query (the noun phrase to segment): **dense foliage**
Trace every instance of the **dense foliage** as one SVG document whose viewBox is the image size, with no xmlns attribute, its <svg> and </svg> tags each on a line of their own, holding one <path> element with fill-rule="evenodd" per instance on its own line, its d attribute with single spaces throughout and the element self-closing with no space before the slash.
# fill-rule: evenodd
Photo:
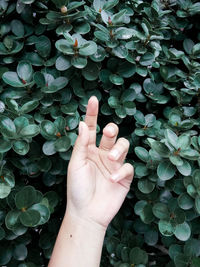
<svg viewBox="0 0 200 267">
<path fill-rule="evenodd" d="M 112 120 L 119 125 L 121 135 L 129 139 L 131 144 L 127 160 L 134 165 L 135 173 L 132 187 L 123 206 L 108 228 L 102 258 L 102 266 L 129 267 L 162 266 L 173 267 L 200 267 L 200 138 L 199 134 L 200 122 L 200 22 L 199 18 L 200 2 L 193 0 L 87 0 L 83 1 L 61 0 L 0 0 L 0 200 L 0 266 L 23 267 L 46 266 L 49 260 L 66 204 L 66 180 L 67 166 L 77 134 L 77 127 L 85 112 L 88 98 L 92 95 L 96 95 L 100 102 L 100 111 L 97 130 L 99 138 L 103 127 Z"/>
</svg>

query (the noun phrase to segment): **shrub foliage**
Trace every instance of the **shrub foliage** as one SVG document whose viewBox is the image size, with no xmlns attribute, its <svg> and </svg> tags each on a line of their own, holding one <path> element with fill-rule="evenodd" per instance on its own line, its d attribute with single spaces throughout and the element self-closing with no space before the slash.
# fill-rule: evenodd
<svg viewBox="0 0 200 267">
<path fill-rule="evenodd" d="M 108 228 L 102 256 L 102 266 L 128 267 L 132 266 L 139 267 L 151 266 L 162 267 L 200 267 L 200 261 L 200 139 L 199 133 L 200 123 L 200 24 L 199 20 L 200 2 L 193 0 L 87 0 L 83 1 L 63 0 L 0 0 L 0 200 L 0 266 L 23 267 L 47 266 L 65 208 L 66 198 L 66 180 L 67 166 L 77 134 L 77 127 L 85 112 L 88 99 L 91 95 L 96 95 L 100 102 L 100 111 L 97 130 L 99 139 L 103 128 L 108 122 L 113 121 L 120 126 L 120 135 L 129 139 L 131 144 L 127 160 L 135 166 L 135 176 L 131 189 L 124 204 Z"/>
</svg>

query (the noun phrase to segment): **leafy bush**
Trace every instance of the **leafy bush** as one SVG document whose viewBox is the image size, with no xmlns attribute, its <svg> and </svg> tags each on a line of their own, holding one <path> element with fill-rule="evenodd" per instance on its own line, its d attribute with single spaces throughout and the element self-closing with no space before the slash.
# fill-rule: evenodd
<svg viewBox="0 0 200 267">
<path fill-rule="evenodd" d="M 67 166 L 77 134 L 77 127 L 85 112 L 88 98 L 92 95 L 96 95 L 100 102 L 100 111 L 98 123 L 98 138 L 102 129 L 108 122 L 113 121 L 119 125 L 121 135 L 129 139 L 131 144 L 127 160 L 134 165 L 135 175 L 132 187 L 123 206 L 108 228 L 102 258 L 102 266 L 129 267 L 159 266 L 176 267 L 200 267 L 200 169 L 200 138 L 199 134 L 200 122 L 199 114 L 200 110 L 200 25 L 199 21 L 200 3 L 194 0 L 108 0 L 69 1 L 65 0 L 0 0 L 0 199 L 0 265 L 25 267 L 46 266 L 49 260 L 65 207 L 66 181 Z"/>
</svg>

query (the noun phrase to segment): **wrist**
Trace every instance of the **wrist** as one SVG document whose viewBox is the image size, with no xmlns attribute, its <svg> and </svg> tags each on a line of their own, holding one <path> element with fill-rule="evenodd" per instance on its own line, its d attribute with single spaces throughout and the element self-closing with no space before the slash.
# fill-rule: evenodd
<svg viewBox="0 0 200 267">
<path fill-rule="evenodd" d="M 67 208 L 63 219 L 64 222 L 74 224 L 74 226 L 75 226 L 86 231 L 93 232 L 97 233 L 101 235 L 105 235 L 107 228 L 107 227 L 100 224 L 91 219 L 89 216 L 83 215 L 79 215 L 75 212 L 69 208 Z"/>
</svg>

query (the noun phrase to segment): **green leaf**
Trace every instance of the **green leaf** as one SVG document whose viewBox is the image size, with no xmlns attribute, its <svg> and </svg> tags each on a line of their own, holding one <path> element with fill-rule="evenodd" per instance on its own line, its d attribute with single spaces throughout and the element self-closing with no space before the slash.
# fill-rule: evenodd
<svg viewBox="0 0 200 267">
<path fill-rule="evenodd" d="M 41 217 L 39 212 L 35 210 L 27 210 L 23 212 L 22 212 L 19 217 L 21 223 L 25 226 L 30 227 L 34 227 L 38 225 L 40 221 Z"/>
<path fill-rule="evenodd" d="M 124 47 L 126 46 L 121 44 L 120 46 L 117 46 L 112 49 L 113 54 L 117 57 L 123 59 L 123 58 L 127 58 L 128 54 L 128 51 L 126 47 Z"/>
<path fill-rule="evenodd" d="M 133 34 L 133 33 L 132 29 L 123 27 L 120 27 L 116 29 L 115 33 L 115 37 L 118 39 L 126 40 L 131 38 Z"/>
<path fill-rule="evenodd" d="M 195 188 L 194 185 L 190 184 L 187 186 L 187 192 L 191 197 L 195 198 L 195 197 L 197 193 Z"/>
<path fill-rule="evenodd" d="M 120 118 L 125 118 L 126 116 L 126 109 L 122 106 L 118 106 L 115 110 L 116 115 Z"/>
<path fill-rule="evenodd" d="M 86 80 L 91 81 L 93 81 L 97 79 L 99 74 L 99 69 L 97 64 L 90 61 L 89 61 L 86 67 L 82 70 L 82 74 Z"/>
<path fill-rule="evenodd" d="M 2 77 L 3 81 L 8 84 L 12 86 L 13 87 L 22 87 L 26 86 L 26 85 L 22 83 L 18 76 L 16 72 L 8 71 L 9 72 L 5 72 Z"/>
<path fill-rule="evenodd" d="M 125 109 L 127 115 L 131 116 L 135 114 L 136 112 L 136 107 L 135 103 L 130 101 L 125 101 L 127 102 L 123 102 L 123 106 Z"/>
<path fill-rule="evenodd" d="M 44 197 L 48 199 L 49 204 L 49 208 L 52 209 L 56 207 L 59 202 L 59 198 L 58 194 L 54 191 L 50 191 L 44 194 Z"/>
<path fill-rule="evenodd" d="M 10 193 L 11 191 L 11 186 L 3 181 L 1 179 L 0 181 L 0 199 L 6 198 Z"/>
<path fill-rule="evenodd" d="M 167 129 L 164 131 L 165 137 L 170 145 L 175 148 L 178 149 L 177 142 L 178 144 L 178 138 L 176 134 L 171 130 L 169 129 Z"/>
<path fill-rule="evenodd" d="M 108 42 L 110 38 L 109 33 L 101 31 L 95 31 L 94 34 L 95 37 L 100 40 L 106 42 L 107 40 Z"/>
<path fill-rule="evenodd" d="M 98 46 L 97 49 L 96 53 L 94 53 L 94 54 L 90 56 L 90 59 L 95 62 L 100 62 L 104 60 L 106 56 L 106 52 L 104 48 L 100 46 Z"/>
<path fill-rule="evenodd" d="M 146 204 L 148 205 L 145 205 L 140 214 L 140 217 L 142 221 L 146 224 L 149 224 L 153 222 L 155 218 L 152 212 L 152 206 L 150 204 Z"/>
<path fill-rule="evenodd" d="M 74 24 L 73 28 L 75 32 L 81 34 L 85 34 L 89 32 L 90 32 L 91 28 L 89 23 L 84 21 L 85 20 L 79 20 L 81 21 L 77 21 L 75 25 Z M 82 3 L 84 3 L 83 1 Z"/>
<path fill-rule="evenodd" d="M 184 241 L 188 240 L 189 239 L 191 235 L 191 231 L 190 227 L 187 222 L 184 222 L 184 223 L 176 225 L 175 229 L 174 234 L 179 240 Z"/>
<path fill-rule="evenodd" d="M 164 162 L 160 162 L 157 169 L 157 174 L 160 179 L 164 181 L 167 180 L 171 179 L 175 174 L 176 170 L 174 166 L 168 161 L 162 161 Z"/>
<path fill-rule="evenodd" d="M 120 103 L 118 98 L 114 96 L 110 96 L 108 99 L 108 103 L 111 108 L 117 108 L 118 107 Z"/>
<path fill-rule="evenodd" d="M 22 116 L 20 116 L 14 119 L 14 123 L 16 127 L 17 132 L 21 131 L 21 129 L 27 126 L 28 124 L 29 126 L 29 121 L 26 117 Z"/>
<path fill-rule="evenodd" d="M 190 39 L 184 39 L 183 44 L 184 50 L 189 54 L 191 54 L 193 46 L 194 46 L 194 42 Z"/>
<path fill-rule="evenodd" d="M 44 154 L 50 156 L 48 155 L 52 155 L 56 153 L 55 145 L 55 141 L 48 141 L 44 143 L 42 149 L 42 150 Z"/>
<path fill-rule="evenodd" d="M 124 20 L 125 15 L 127 11 L 126 9 L 123 9 L 121 10 L 117 13 L 113 15 L 112 19 L 112 23 L 115 24 L 119 24 L 123 22 Z"/>
<path fill-rule="evenodd" d="M 178 203 L 179 207 L 185 210 L 191 209 L 194 205 L 194 202 L 192 198 L 186 193 L 181 193 L 183 194 L 179 195 L 178 199 Z"/>
<path fill-rule="evenodd" d="M 36 0 L 21 0 L 22 3 L 27 4 L 31 4 Z"/>
<path fill-rule="evenodd" d="M 196 150 L 192 149 L 188 149 L 186 150 L 180 151 L 180 156 L 181 156 L 187 159 L 192 160 L 196 160 L 198 159 L 200 155 Z"/>
<path fill-rule="evenodd" d="M 10 109 L 15 112 L 17 113 L 19 108 L 18 104 L 14 99 L 6 98 L 6 103 L 9 108 Z"/>
<path fill-rule="evenodd" d="M 27 138 L 33 137 L 39 134 L 40 132 L 40 127 L 34 124 L 29 124 L 31 125 L 28 125 L 23 128 L 22 129 L 19 133 L 22 137 L 29 137 Z"/>
<path fill-rule="evenodd" d="M 88 41 L 87 43 L 80 47 L 79 52 L 80 55 L 83 56 L 89 56 L 95 54 L 97 51 L 97 47 L 96 43 L 92 41 Z"/>
<path fill-rule="evenodd" d="M 197 258 L 193 258 L 192 260 L 191 267 L 196 267 L 200 265 L 200 259 L 198 256 Z"/>
<path fill-rule="evenodd" d="M 3 228 L 0 226 L 0 240 L 3 240 L 5 238 L 6 234 Z"/>
<path fill-rule="evenodd" d="M 137 110 L 134 116 L 135 119 L 139 124 L 144 125 L 145 125 L 145 118 L 143 114 L 143 113 L 138 110 Z"/>
<path fill-rule="evenodd" d="M 119 0 L 111 0 L 113 1 L 106 2 L 104 3 L 103 8 L 105 10 L 109 10 L 116 6 L 118 4 Z"/>
<path fill-rule="evenodd" d="M 134 207 L 134 211 L 136 215 L 140 215 L 140 214 L 145 206 L 146 206 L 147 202 L 148 201 L 143 200 L 139 200 L 138 203 L 137 201 Z"/>
<path fill-rule="evenodd" d="M 26 82 L 31 80 L 33 73 L 32 65 L 27 61 L 20 61 L 17 67 L 17 73 L 19 77 L 20 78 Z"/>
<path fill-rule="evenodd" d="M 1 133 L 6 137 L 11 138 L 15 137 L 16 133 L 16 129 L 15 125 L 11 119 L 5 116 L 1 115 L 0 118 L 0 125 Z"/>
<path fill-rule="evenodd" d="M 198 56 L 200 53 L 200 43 L 198 43 L 194 45 L 192 49 L 192 53 L 193 55 L 198 57 Z"/>
<path fill-rule="evenodd" d="M 56 60 L 56 64 L 55 62 L 56 69 L 60 71 L 64 71 L 70 68 L 71 66 L 71 61 L 70 57 L 64 56 L 63 55 L 59 56 Z"/>
<path fill-rule="evenodd" d="M 43 35 L 42 35 L 38 37 L 35 45 L 37 50 L 38 54 L 43 57 L 46 58 L 50 55 L 51 49 L 51 43 L 48 37 L 47 37 Z"/>
<path fill-rule="evenodd" d="M 19 225 L 19 221 L 18 218 L 20 214 L 20 211 L 16 210 L 10 210 L 7 214 L 5 220 L 6 227 L 10 230 L 12 230 L 17 226 L 15 225 Z"/>
<path fill-rule="evenodd" d="M 200 214 L 200 197 L 198 194 L 195 198 L 195 207 L 198 214 Z"/>
<path fill-rule="evenodd" d="M 44 205 L 40 203 L 38 203 L 33 205 L 27 210 L 30 211 L 35 211 L 39 212 L 40 216 L 40 222 L 39 220 L 38 224 L 42 225 L 40 224 L 44 224 L 49 220 L 50 216 L 50 213 L 48 208 Z"/>
<path fill-rule="evenodd" d="M 6 152 L 10 150 L 12 146 L 12 143 L 8 140 L 6 140 L 2 138 L 0 138 L 0 153 L 2 153 Z"/>
<path fill-rule="evenodd" d="M 200 240 L 192 238 L 189 239 L 189 240 L 185 242 L 184 249 L 184 254 L 190 256 L 195 257 L 199 257 L 200 255 Z"/>
<path fill-rule="evenodd" d="M 199 188 L 200 186 L 200 170 L 199 169 L 195 169 L 197 170 L 194 170 L 192 177 L 193 185 L 194 183 L 195 187 Z"/>
<path fill-rule="evenodd" d="M 147 179 L 140 179 L 138 182 L 138 188 L 142 193 L 147 194 L 151 193 L 154 189 L 155 187 L 155 183 L 152 182 Z"/>
<path fill-rule="evenodd" d="M 190 146 L 191 142 L 191 140 L 190 136 L 183 134 L 182 135 L 178 137 L 177 146 L 179 148 L 181 148 L 181 150 L 185 150 L 186 149 Z"/>
<path fill-rule="evenodd" d="M 139 147 L 135 147 L 134 150 L 139 159 L 140 159 L 145 162 L 146 162 L 150 159 L 149 154 L 147 150 L 145 148 L 141 147 L 137 146 Z"/>
<path fill-rule="evenodd" d="M 38 87 L 44 87 L 46 83 L 45 78 L 43 74 L 44 73 L 42 73 L 38 71 L 34 73 L 33 78 L 34 82 L 36 83 Z"/>
<path fill-rule="evenodd" d="M 153 205 L 153 209 L 152 209 L 154 216 L 160 219 L 165 220 L 169 219 L 169 215 L 170 216 L 168 208 L 166 204 L 162 203 L 157 203 Z"/>
<path fill-rule="evenodd" d="M 25 208 L 26 209 L 35 203 L 36 199 L 36 190 L 31 186 L 26 186 L 18 192 L 15 197 L 15 203 L 17 208 L 21 210 L 21 209 Z"/>
<path fill-rule="evenodd" d="M 154 141 L 150 143 L 152 144 L 151 145 L 152 149 L 156 151 L 159 155 L 165 158 L 168 158 L 170 154 L 170 150 L 169 149 L 165 144 L 158 141 Z M 146 139 L 149 140 L 149 139 L 150 138 Z"/>
<path fill-rule="evenodd" d="M 185 255 L 181 253 L 179 253 L 175 256 L 174 261 L 176 265 L 174 266 L 179 267 L 186 267 L 188 266 L 189 258 Z"/>
<path fill-rule="evenodd" d="M 109 77 L 109 79 L 113 84 L 118 85 L 122 85 L 124 83 L 124 79 L 120 76 L 116 74 L 111 74 Z"/>
<path fill-rule="evenodd" d="M 69 137 L 68 136 L 64 136 L 59 138 L 55 141 L 55 150 L 59 152 L 66 152 L 71 146 L 71 141 Z"/>
<path fill-rule="evenodd" d="M 12 257 L 13 248 L 9 245 L 7 244 L 3 244 L 5 245 L 1 245 L 0 248 L 0 265 L 2 266 L 7 265 L 10 261 Z"/>
<path fill-rule="evenodd" d="M 130 262 L 134 264 L 147 264 L 148 262 L 148 253 L 147 255 L 146 251 L 143 250 L 138 247 L 135 247 L 131 249 L 130 254 Z"/>
<path fill-rule="evenodd" d="M 148 52 L 146 53 L 140 58 L 139 63 L 143 66 L 147 66 L 152 65 L 153 61 L 154 63 L 155 57 L 152 53 Z"/>
<path fill-rule="evenodd" d="M 172 236 L 174 233 L 175 229 L 171 223 L 169 222 L 171 221 L 164 220 L 160 220 L 158 224 L 159 230 L 160 231 L 162 235 L 167 236 Z"/>
<path fill-rule="evenodd" d="M 152 246 L 156 245 L 156 244 L 158 241 L 158 231 L 153 229 L 152 230 L 148 230 L 148 231 L 144 233 L 144 239 L 146 243 L 150 246 Z"/>
<path fill-rule="evenodd" d="M 23 114 L 28 113 L 32 111 L 38 107 L 39 103 L 39 101 L 37 100 L 31 100 L 33 101 L 29 101 L 24 104 L 20 109 L 20 113 Z"/>
<path fill-rule="evenodd" d="M 58 77 L 45 87 L 42 88 L 42 91 L 46 93 L 53 93 L 58 91 L 64 88 L 68 83 L 68 79 L 65 77 Z"/>
<path fill-rule="evenodd" d="M 25 32 L 24 30 L 24 26 L 22 22 L 19 20 L 12 20 L 11 23 L 11 29 L 14 34 L 18 37 L 23 37 Z"/>
<path fill-rule="evenodd" d="M 57 129 L 54 123 L 48 120 L 43 120 L 41 123 L 41 133 L 43 136 L 49 138 L 47 137 L 51 138 L 56 136 L 57 130 Z"/>
<path fill-rule="evenodd" d="M 21 140 L 16 140 L 15 142 L 14 140 L 12 147 L 15 152 L 20 155 L 24 155 L 27 154 L 30 148 L 29 145 L 30 144 L 25 141 Z"/>
<path fill-rule="evenodd" d="M 172 164 L 177 166 L 177 168 L 183 166 L 183 164 L 184 166 L 183 161 L 180 156 L 176 155 L 170 155 L 170 157 L 169 158 Z"/>
<path fill-rule="evenodd" d="M 183 159 L 183 164 L 181 166 L 177 166 L 178 171 L 182 174 L 182 175 L 187 176 L 191 175 L 192 170 L 191 166 L 189 162 Z"/>
<path fill-rule="evenodd" d="M 148 114 L 146 115 L 145 116 L 145 125 L 148 127 L 152 127 L 154 124 L 156 120 L 156 118 L 154 114 Z"/>
<path fill-rule="evenodd" d="M 119 75 L 123 77 L 124 78 L 128 78 L 132 77 L 135 73 L 136 71 L 136 67 L 135 65 L 128 62 L 124 62 L 120 63 L 118 67 L 118 71 Z M 124 99 L 124 101 L 132 101 L 136 98 L 136 91 L 132 88 L 130 86 L 130 88 L 123 91 L 121 98 Z M 127 98 L 126 100 L 124 98 L 124 94 L 127 95 L 126 91 L 127 93 L 128 91 L 130 95 L 131 93 L 131 98 Z"/>
<path fill-rule="evenodd" d="M 28 251 L 25 245 L 23 244 L 20 244 L 16 245 L 13 252 L 13 256 L 16 260 L 21 261 L 25 260 L 27 256 L 28 252 Z"/>
<path fill-rule="evenodd" d="M 82 69 L 87 65 L 87 59 L 84 57 L 79 56 L 75 57 L 75 56 L 71 59 L 71 63 L 75 68 Z"/>
</svg>

